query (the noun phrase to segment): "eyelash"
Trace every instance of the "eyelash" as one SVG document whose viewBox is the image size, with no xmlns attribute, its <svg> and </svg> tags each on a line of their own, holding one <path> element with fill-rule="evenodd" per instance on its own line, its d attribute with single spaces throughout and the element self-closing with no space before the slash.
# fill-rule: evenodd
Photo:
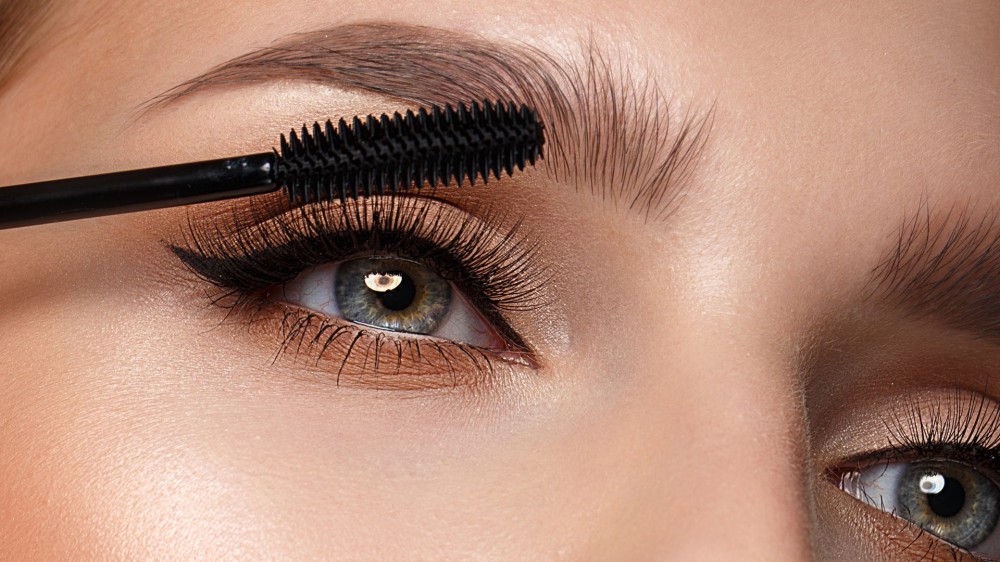
<svg viewBox="0 0 1000 562">
<path fill-rule="evenodd" d="M 999 487 L 1000 481 L 994 476 L 1000 473 L 1000 405 L 987 398 L 985 394 L 972 395 L 956 390 L 951 397 L 937 398 L 928 413 L 927 402 L 908 401 L 902 410 L 883 420 L 888 436 L 888 445 L 880 450 L 859 455 L 843 463 L 828 476 L 836 483 L 848 471 L 881 463 L 939 459 L 960 462 L 990 472 Z M 976 560 L 980 558 L 937 537 L 932 537 L 934 548 L 943 548 L 954 559 L 971 556 Z M 917 541 L 912 541 L 905 548 L 916 548 Z M 918 528 L 921 537 L 927 532 Z"/>
<path fill-rule="evenodd" d="M 507 214 L 488 207 L 469 213 L 430 199 L 399 195 L 389 195 L 365 199 L 307 205 L 269 218 L 267 210 L 252 204 L 248 212 L 236 209 L 225 218 L 204 222 L 190 220 L 184 241 L 169 247 L 192 272 L 218 289 L 210 302 L 227 310 L 226 319 L 238 318 L 252 327 L 258 320 L 280 316 L 281 342 L 275 359 L 288 352 L 314 351 L 318 363 L 335 344 L 349 341 L 335 376 L 338 385 L 347 366 L 358 363 L 356 356 L 361 356 L 360 372 L 369 367 L 373 374 L 382 375 L 386 365 L 381 356 L 388 347 L 395 357 L 395 382 L 382 378 L 384 385 L 408 389 L 439 385 L 420 375 L 401 377 L 401 372 L 427 367 L 446 375 L 449 385 L 476 384 L 493 379 L 495 353 L 466 344 L 432 338 L 392 334 L 279 303 L 269 297 L 269 289 L 283 285 L 311 267 L 356 257 L 401 256 L 424 264 L 455 285 L 499 332 L 511 351 L 508 355 L 528 364 L 535 364 L 530 349 L 506 321 L 507 314 L 534 310 L 544 304 L 539 293 L 547 278 L 537 259 L 537 245 L 523 234 L 520 221 L 499 232 L 492 225 L 510 224 Z M 416 363 L 418 368 L 409 368 L 408 361 Z"/>
<path fill-rule="evenodd" d="M 904 417 L 896 414 L 885 420 L 884 424 L 889 434 L 889 446 L 878 454 L 895 455 L 894 459 L 947 455 L 954 460 L 970 463 L 978 463 L 991 470 L 1000 469 L 1000 407 L 981 394 L 970 401 L 969 396 L 957 392 L 950 398 L 941 399 L 935 402 L 930 413 L 918 403 L 908 401 Z"/>
</svg>

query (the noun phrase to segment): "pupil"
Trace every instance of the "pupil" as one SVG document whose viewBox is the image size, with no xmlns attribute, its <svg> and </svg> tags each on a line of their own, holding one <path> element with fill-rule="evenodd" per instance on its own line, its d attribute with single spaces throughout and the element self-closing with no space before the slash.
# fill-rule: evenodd
<svg viewBox="0 0 1000 562">
<path fill-rule="evenodd" d="M 401 272 L 391 272 L 392 275 L 399 275 L 402 279 L 398 287 L 389 291 L 375 293 L 380 303 L 386 308 L 393 311 L 399 311 L 404 310 L 413 304 L 414 299 L 416 295 L 416 287 L 411 277 Z"/>
<path fill-rule="evenodd" d="M 957 480 L 950 477 L 945 477 L 945 483 L 943 488 L 939 493 L 926 495 L 928 504 L 932 511 L 937 515 L 944 518 L 953 517 L 961 511 L 965 503 L 965 491 L 963 486 Z"/>
</svg>

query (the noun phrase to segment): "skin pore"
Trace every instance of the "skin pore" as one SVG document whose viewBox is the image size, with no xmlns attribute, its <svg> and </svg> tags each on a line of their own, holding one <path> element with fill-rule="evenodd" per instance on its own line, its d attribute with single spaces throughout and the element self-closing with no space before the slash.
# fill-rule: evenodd
<svg viewBox="0 0 1000 562">
<path fill-rule="evenodd" d="M 588 132 L 607 152 L 555 148 L 538 167 L 508 180 L 441 194 L 437 213 L 504 208 L 489 234 L 500 241 L 512 223 L 536 246 L 545 307 L 509 313 L 505 319 L 536 355 L 534 367 L 497 360 L 493 378 L 451 387 L 442 375 L 428 388 L 399 388 L 356 359 L 343 385 L 334 381 L 341 358 L 281 352 L 280 322 L 231 319 L 210 300 L 216 289 L 192 274 L 170 249 L 190 237 L 189 221 L 231 223 L 231 204 L 159 211 L 0 232 L 0 559 L 516 559 L 839 560 L 954 559 L 942 541 L 841 491 L 829 475 L 892 442 L 886 420 L 1000 401 L 1000 352 L 987 310 L 998 300 L 989 244 L 998 236 L 1000 155 L 1000 5 L 989 1 L 962 4 L 745 2 L 365 2 L 264 1 L 188 2 L 68 0 L 50 13 L 0 91 L 0 185 L 252 153 L 272 148 L 278 134 L 302 123 L 405 109 L 452 96 L 447 81 L 373 90 L 374 77 L 351 86 L 323 75 L 220 81 L 161 104 L 162 95 L 237 58 L 309 33 L 315 40 L 360 23 L 431 27 L 444 44 L 481 43 L 483 50 L 532 49 L 587 77 L 606 75 L 648 86 L 670 128 L 648 158 L 662 162 L 673 146 L 691 147 L 687 173 L 670 181 L 670 211 L 646 216 L 628 205 L 629 173 L 553 174 L 570 159 L 621 165 L 608 138 L 643 121 L 623 114 Z M 573 111 L 607 88 L 568 100 Z M 677 144 L 685 125 L 702 133 Z"/>
</svg>

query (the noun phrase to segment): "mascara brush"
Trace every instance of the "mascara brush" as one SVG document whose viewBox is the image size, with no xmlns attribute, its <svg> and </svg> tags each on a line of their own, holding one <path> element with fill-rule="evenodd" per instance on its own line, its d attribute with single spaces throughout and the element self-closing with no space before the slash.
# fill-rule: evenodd
<svg viewBox="0 0 1000 562">
<path fill-rule="evenodd" d="M 498 180 L 504 171 L 509 175 L 542 157 L 543 126 L 534 110 L 522 105 L 485 102 L 442 107 L 434 106 L 391 116 L 356 118 L 349 124 L 342 118 L 336 126 L 331 121 L 280 137 L 279 149 L 250 155 L 42 182 L 0 188 L 0 229 L 194 204 L 282 191 L 291 205 L 375 195 L 415 189 L 427 184 L 433 186 L 476 181 L 477 175 L 486 183 L 491 172 Z"/>
</svg>

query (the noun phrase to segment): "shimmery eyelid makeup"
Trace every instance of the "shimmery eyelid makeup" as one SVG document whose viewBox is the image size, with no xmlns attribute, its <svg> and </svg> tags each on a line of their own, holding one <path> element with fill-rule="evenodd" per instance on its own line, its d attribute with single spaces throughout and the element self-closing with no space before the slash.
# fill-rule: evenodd
<svg viewBox="0 0 1000 562">
<path fill-rule="evenodd" d="M 526 276 L 529 269 L 541 270 L 535 259 L 537 247 L 523 232 L 520 221 L 511 221 L 507 213 L 494 207 L 486 207 L 467 212 L 437 199 L 390 195 L 340 204 L 307 205 L 261 221 L 258 210 L 247 216 L 231 214 L 229 224 L 219 219 L 207 224 L 191 224 L 187 242 L 172 248 L 188 266 L 197 266 L 196 273 L 218 285 L 250 292 L 286 282 L 305 269 L 335 260 L 359 256 L 374 257 L 405 251 L 404 257 L 418 261 L 451 261 L 447 264 L 449 280 L 461 283 L 464 277 L 480 281 L 486 297 L 503 311 L 531 311 L 542 305 L 535 292 L 544 281 L 545 275 Z M 492 226 L 507 224 L 506 229 Z"/>
<path fill-rule="evenodd" d="M 535 366 L 533 353 L 505 319 L 508 313 L 531 311 L 545 304 L 539 296 L 546 277 L 536 258 L 537 247 L 507 213 L 484 207 L 471 214 L 439 200 L 401 196 L 386 196 L 339 204 L 308 205 L 268 218 L 263 209 L 230 213 L 230 217 L 192 223 L 186 241 L 171 248 L 194 273 L 220 289 L 212 301 L 229 310 L 227 315 L 253 324 L 265 316 L 280 318 L 278 334 L 279 356 L 291 352 L 309 352 L 319 361 L 333 362 L 337 376 L 374 369 L 378 375 L 425 370 L 443 371 L 450 380 L 489 379 L 495 358 Z M 267 294 L 309 268 L 351 258 L 397 256 L 425 264 L 453 283 L 497 330 L 508 351 L 497 353 L 453 342 L 380 331 L 278 304 Z"/>
<path fill-rule="evenodd" d="M 897 403 L 882 420 L 888 443 L 879 450 L 857 454 L 837 463 L 837 467 L 827 470 L 832 483 L 859 501 L 882 511 L 890 512 L 882 504 L 896 505 L 891 502 L 883 502 L 880 495 L 897 493 L 896 489 L 882 490 L 877 484 L 871 489 L 865 487 L 892 477 L 897 467 L 913 463 L 936 462 L 945 466 L 950 464 L 968 467 L 992 481 L 995 486 L 1000 486 L 1000 404 L 984 393 L 954 390 L 947 394 L 937 392 L 903 399 L 902 407 Z M 939 545 L 953 550 L 952 555 L 965 555 L 966 551 L 929 531 Z M 993 549 L 1000 539 L 995 532 L 983 543 Z M 909 522 L 909 517 L 899 512 L 890 514 Z M 977 547 L 973 549 L 976 559 L 982 559 Z"/>
</svg>

